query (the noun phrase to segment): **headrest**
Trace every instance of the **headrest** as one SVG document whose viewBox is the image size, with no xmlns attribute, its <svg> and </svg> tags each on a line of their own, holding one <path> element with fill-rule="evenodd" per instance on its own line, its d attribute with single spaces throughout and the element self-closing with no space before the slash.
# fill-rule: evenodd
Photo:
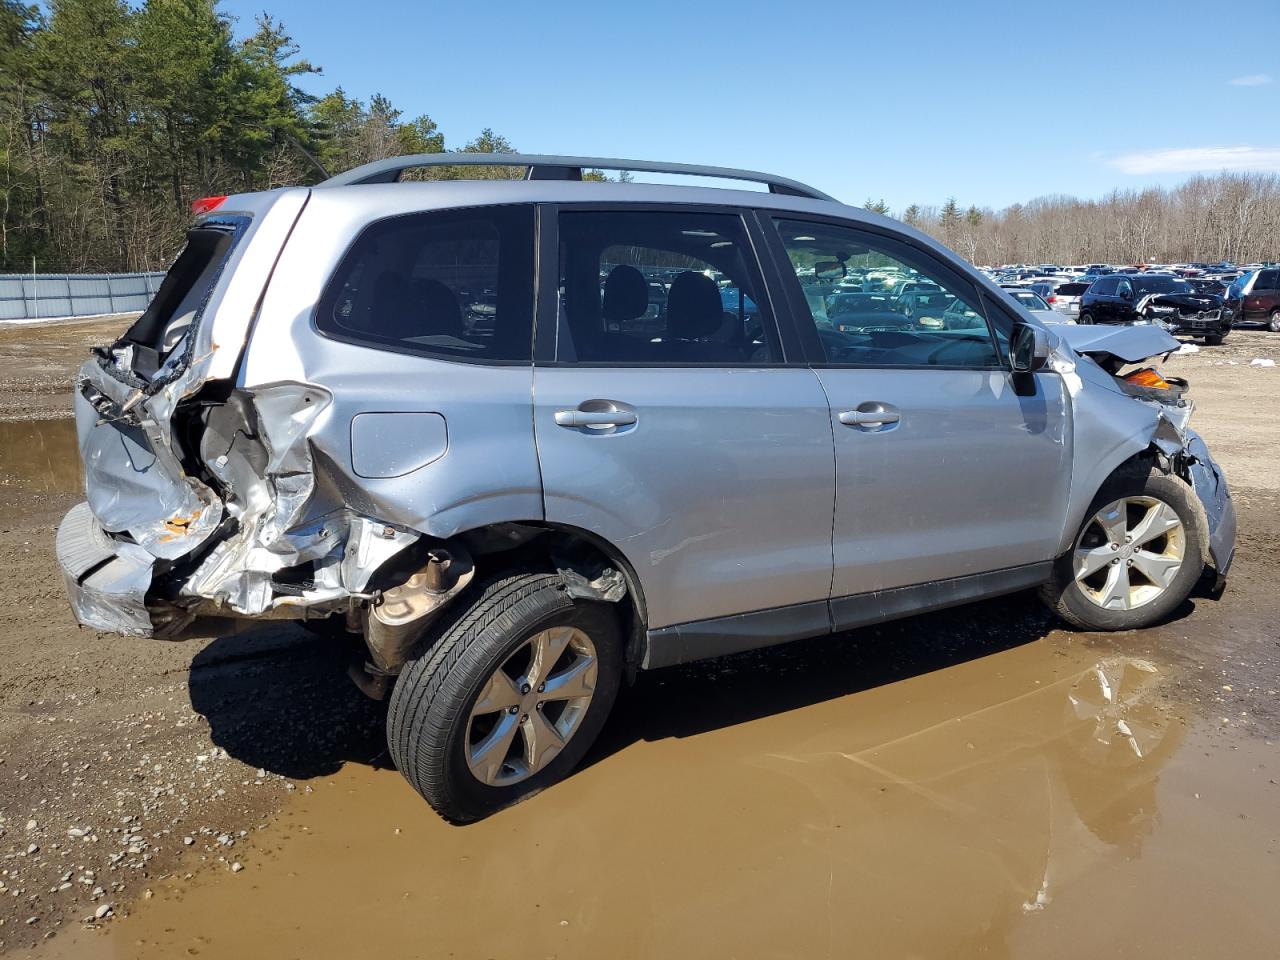
<svg viewBox="0 0 1280 960">
<path fill-rule="evenodd" d="M 611 270 L 605 281 L 602 308 L 604 319 L 608 322 L 623 322 L 632 320 L 644 314 L 648 307 L 648 284 L 641 272 L 634 267 L 627 265 L 618 265 Z"/>
<path fill-rule="evenodd" d="M 674 339 L 687 340 L 698 339 L 710 336 L 718 330 L 723 320 L 723 308 L 719 289 L 715 282 L 704 274 L 687 271 L 678 275 L 672 283 L 668 293 L 667 308 L 667 335 Z"/>
<path fill-rule="evenodd" d="M 457 297 L 449 287 L 439 280 L 427 278 L 413 280 L 411 285 L 413 294 L 423 315 L 422 327 L 417 335 L 427 335 L 440 334 L 461 337 L 463 330 L 461 308 Z"/>
</svg>

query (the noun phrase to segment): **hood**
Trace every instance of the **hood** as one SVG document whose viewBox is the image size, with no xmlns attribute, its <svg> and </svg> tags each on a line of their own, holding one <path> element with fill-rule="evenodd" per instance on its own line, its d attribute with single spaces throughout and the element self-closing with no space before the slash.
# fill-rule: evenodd
<svg viewBox="0 0 1280 960">
<path fill-rule="evenodd" d="M 1057 324 L 1053 330 L 1076 352 L 1086 356 L 1110 355 L 1126 363 L 1137 363 L 1154 356 L 1171 353 L 1179 348 L 1179 342 L 1160 326 L 1150 325 L 1117 326 L 1109 325 L 1077 325 Z"/>
<path fill-rule="evenodd" d="M 1199 311 L 1215 309 L 1222 305 L 1223 299 L 1217 295 L 1209 294 L 1156 294 L 1146 298 L 1147 302 L 1156 306 L 1173 307 L 1182 310 L 1188 310 Z"/>
</svg>

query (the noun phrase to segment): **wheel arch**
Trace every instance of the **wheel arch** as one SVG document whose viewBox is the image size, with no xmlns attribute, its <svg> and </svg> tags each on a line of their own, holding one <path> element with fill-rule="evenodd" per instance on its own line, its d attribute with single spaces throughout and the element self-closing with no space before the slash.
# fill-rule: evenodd
<svg viewBox="0 0 1280 960">
<path fill-rule="evenodd" d="M 541 520 L 528 520 L 484 525 L 460 533 L 454 538 L 466 544 L 476 558 L 477 566 L 515 565 L 535 560 L 559 571 L 573 595 L 614 604 L 617 608 L 626 642 L 625 661 L 630 676 L 643 660 L 647 641 L 647 606 L 643 584 L 634 566 L 621 549 L 598 534 L 584 528 Z M 617 571 L 625 588 L 618 597 L 610 587 L 609 570 Z"/>
</svg>

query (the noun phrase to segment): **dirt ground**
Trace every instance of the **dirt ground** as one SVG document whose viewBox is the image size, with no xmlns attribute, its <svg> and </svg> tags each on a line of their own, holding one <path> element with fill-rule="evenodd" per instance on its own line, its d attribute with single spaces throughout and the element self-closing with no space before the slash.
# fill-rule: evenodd
<svg viewBox="0 0 1280 960">
<path fill-rule="evenodd" d="M 551 791 L 479 824 L 459 829 L 442 823 L 387 764 L 381 706 L 362 697 L 344 676 L 344 652 L 286 625 L 181 645 L 110 636 L 75 627 L 53 561 L 53 530 L 78 495 L 79 471 L 66 391 L 87 345 L 109 339 L 118 321 L 0 330 L 0 562 L 10 599 L 0 610 L 0 951 L 43 957 L 448 957 L 1064 956 L 1273 957 L 1280 954 L 1280 753 L 1279 458 L 1280 367 L 1251 367 L 1253 358 L 1280 359 L 1280 336 L 1237 330 L 1224 346 L 1172 357 L 1167 369 L 1191 380 L 1199 427 L 1232 481 L 1240 526 L 1238 564 L 1220 601 L 1197 595 L 1166 624 L 1137 634 L 1099 635 L 1065 632 L 1027 594 L 814 641 L 641 676 L 625 695 L 583 770 Z"/>
</svg>

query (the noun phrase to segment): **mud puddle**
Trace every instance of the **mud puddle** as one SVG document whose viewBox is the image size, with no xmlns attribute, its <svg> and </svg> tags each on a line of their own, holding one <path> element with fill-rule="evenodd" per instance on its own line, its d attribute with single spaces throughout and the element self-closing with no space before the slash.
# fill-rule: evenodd
<svg viewBox="0 0 1280 960">
<path fill-rule="evenodd" d="M 1119 956 L 1274 956 L 1280 947 L 1280 920 L 1272 905 L 1280 880 L 1280 757 L 1264 738 L 1230 738 L 1170 698 L 1172 669 L 1113 643 L 1053 635 L 850 693 L 818 681 L 822 655 L 758 657 L 645 679 L 628 695 L 589 766 L 553 790 L 479 824 L 459 829 L 440 822 L 395 771 L 352 764 L 298 792 L 272 825 L 195 873 L 194 880 L 158 882 L 130 916 L 50 942 L 46 957 L 526 957 Z"/>
<path fill-rule="evenodd" d="M 74 421 L 67 418 L 0 421 L 0 483 L 14 486 L 26 491 L 48 494 L 78 493 L 82 488 L 82 477 Z"/>
</svg>

